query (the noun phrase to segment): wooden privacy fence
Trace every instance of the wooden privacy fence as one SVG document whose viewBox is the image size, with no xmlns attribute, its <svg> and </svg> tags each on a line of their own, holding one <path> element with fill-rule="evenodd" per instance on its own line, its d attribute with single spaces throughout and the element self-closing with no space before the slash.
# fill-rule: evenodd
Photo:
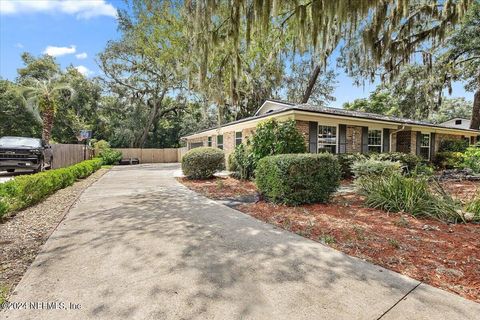
<svg viewBox="0 0 480 320">
<path fill-rule="evenodd" d="M 69 166 L 80 162 L 84 160 L 84 150 L 85 146 L 82 144 L 52 144 L 53 162 L 53 169 L 61 168 Z M 86 159 L 90 159 L 93 154 L 93 150 L 87 147 L 86 152 Z"/>
<path fill-rule="evenodd" d="M 180 162 L 183 155 L 186 151 L 186 148 L 171 148 L 157 149 L 127 148 L 114 148 L 122 153 L 122 158 L 125 159 L 131 158 L 135 158 L 139 159 L 140 163 L 169 163 Z"/>
</svg>

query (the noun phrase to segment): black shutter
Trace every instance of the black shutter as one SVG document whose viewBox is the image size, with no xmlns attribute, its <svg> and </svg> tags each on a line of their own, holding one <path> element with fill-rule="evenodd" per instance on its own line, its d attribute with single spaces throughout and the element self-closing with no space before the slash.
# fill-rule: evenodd
<svg viewBox="0 0 480 320">
<path fill-rule="evenodd" d="M 368 127 L 362 127 L 362 143 L 361 152 L 364 153 L 368 153 Z"/>
<path fill-rule="evenodd" d="M 347 125 L 341 124 L 339 124 L 339 152 L 340 154 L 348 152 L 346 150 L 347 142 L 346 133 L 347 129 Z"/>
<path fill-rule="evenodd" d="M 421 153 L 421 141 L 422 133 L 419 131 L 417 131 L 416 140 L 416 155 L 420 155 Z"/>
<path fill-rule="evenodd" d="M 383 152 L 390 152 L 390 129 L 383 129 Z"/>
<path fill-rule="evenodd" d="M 318 123 L 316 122 L 310 121 L 309 124 L 309 152 L 312 153 L 317 153 L 318 151 Z"/>
<path fill-rule="evenodd" d="M 435 156 L 436 152 L 435 147 L 435 138 L 436 134 L 435 133 L 431 133 L 430 136 L 430 160 L 433 160 Z"/>
</svg>

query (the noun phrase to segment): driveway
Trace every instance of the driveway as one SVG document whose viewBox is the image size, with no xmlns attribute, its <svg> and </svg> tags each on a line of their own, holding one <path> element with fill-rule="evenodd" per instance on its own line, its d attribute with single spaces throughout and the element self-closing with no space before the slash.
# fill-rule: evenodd
<svg viewBox="0 0 480 320">
<path fill-rule="evenodd" d="M 172 177 L 178 164 L 161 164 L 115 167 L 85 192 L 53 234 L 16 289 L 11 300 L 20 303 L 21 310 L 10 310 L 0 316 L 9 319 L 378 319 L 473 319 L 480 314 L 480 305 L 353 257 L 291 233 L 279 229 L 203 197 L 185 188 Z"/>
</svg>

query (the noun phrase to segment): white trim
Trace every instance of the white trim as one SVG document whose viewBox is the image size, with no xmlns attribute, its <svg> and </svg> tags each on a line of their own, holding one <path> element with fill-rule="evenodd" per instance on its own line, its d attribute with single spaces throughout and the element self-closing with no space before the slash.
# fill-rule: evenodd
<svg viewBox="0 0 480 320">
<path fill-rule="evenodd" d="M 320 126 L 329 127 L 336 127 L 336 135 L 335 150 L 335 154 L 338 154 L 339 152 L 339 125 L 341 124 L 337 123 L 336 125 L 326 124 L 322 124 L 319 122 L 317 122 L 317 148 L 316 152 L 319 153 L 318 151 L 319 149 L 319 128 Z M 331 145 L 333 144 L 329 144 L 327 145 Z"/>
<path fill-rule="evenodd" d="M 381 146 L 380 147 L 380 153 L 382 153 L 384 152 L 383 143 L 383 129 L 372 128 L 368 127 L 367 138 L 367 149 L 369 153 L 370 151 L 368 150 L 370 146 L 375 147 Z M 368 136 L 370 131 L 380 131 L 380 135 L 381 141 L 380 145 L 370 145 L 368 142 Z"/>
<path fill-rule="evenodd" d="M 288 107 L 292 107 L 294 105 L 292 104 L 284 103 L 267 99 L 268 100 L 265 100 L 263 104 L 257 110 L 254 114 L 254 116 L 257 116 L 261 112 L 265 105 L 270 104 L 282 106 Z"/>
</svg>

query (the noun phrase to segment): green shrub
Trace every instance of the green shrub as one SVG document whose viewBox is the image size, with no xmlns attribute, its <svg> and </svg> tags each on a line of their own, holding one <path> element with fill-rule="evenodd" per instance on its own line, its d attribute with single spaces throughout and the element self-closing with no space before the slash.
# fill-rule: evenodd
<svg viewBox="0 0 480 320">
<path fill-rule="evenodd" d="M 442 169 L 450 169 L 461 168 L 463 165 L 463 153 L 459 152 L 446 151 L 442 152 L 438 152 L 435 156 L 433 160 L 433 162 L 437 168 Z"/>
<path fill-rule="evenodd" d="M 382 160 L 368 159 L 363 159 L 355 162 L 351 165 L 351 169 L 356 179 L 361 178 L 367 176 L 372 176 L 389 175 L 395 173 L 401 173 L 402 169 L 402 164 L 397 161 Z"/>
<path fill-rule="evenodd" d="M 185 176 L 190 179 L 208 179 L 213 177 L 214 173 L 218 171 L 223 170 L 225 166 L 225 156 L 223 151 L 219 149 L 210 147 L 199 147 L 189 151 L 183 156 L 182 161 L 182 169 Z"/>
<path fill-rule="evenodd" d="M 86 177 L 101 167 L 102 163 L 101 159 L 94 159 L 85 161 L 69 167 L 52 170 L 29 175 L 19 176 L 0 185 L 0 217 L 9 212 L 16 211 L 37 203 L 58 190 L 73 184 L 77 179 L 81 179 Z"/>
<path fill-rule="evenodd" d="M 361 194 L 365 195 L 365 204 L 370 207 L 377 208 L 390 212 L 405 212 L 417 217 L 427 217 L 441 220 L 447 222 L 453 222 L 464 221 L 463 216 L 458 212 L 459 204 L 446 194 L 436 182 L 432 184 L 438 189 L 432 191 L 431 185 L 432 181 L 426 178 L 418 177 L 407 177 L 397 173 L 384 176 L 373 176 L 362 179 L 359 184 Z"/>
<path fill-rule="evenodd" d="M 253 155 L 251 152 L 250 147 L 244 144 L 240 144 L 235 148 L 234 152 L 230 154 L 229 159 L 229 170 L 233 172 L 233 176 L 238 179 L 242 179 L 245 180 L 253 178 L 254 173 L 254 169 L 255 163 Z"/>
<path fill-rule="evenodd" d="M 105 165 L 112 165 L 119 162 L 122 158 L 122 153 L 119 151 L 108 148 L 103 150 L 99 153 L 99 155 Z"/>
<path fill-rule="evenodd" d="M 464 139 L 452 139 L 450 140 L 441 140 L 439 148 L 439 152 L 465 152 L 466 150 L 469 146 L 469 141 Z"/>
<path fill-rule="evenodd" d="M 348 179 L 352 178 L 354 174 L 351 167 L 356 161 L 365 160 L 368 158 L 367 155 L 358 153 L 354 153 L 350 154 L 338 154 L 337 157 L 341 168 L 342 174 L 342 178 L 344 179 Z"/>
<path fill-rule="evenodd" d="M 100 152 L 106 149 L 110 149 L 111 148 L 110 143 L 104 140 L 98 140 L 100 141 L 96 141 L 93 145 L 95 150 L 99 152 Z"/>
<path fill-rule="evenodd" d="M 256 171 L 256 183 L 258 188 L 265 197 L 273 202 L 294 205 L 306 203 L 327 202 L 332 194 L 338 187 L 341 174 L 340 166 L 336 157 L 327 153 L 321 154 L 287 154 L 265 157 L 259 161 Z"/>
<path fill-rule="evenodd" d="M 306 147 L 305 140 L 302 134 L 297 130 L 295 121 L 291 120 L 279 122 L 274 119 L 268 119 L 258 124 L 256 128 L 255 132 L 250 141 L 251 149 L 255 163 L 259 160 L 267 156 L 280 154 L 301 153 L 306 152 Z"/>
<path fill-rule="evenodd" d="M 411 154 L 407 153 L 397 152 L 389 152 L 387 153 L 374 154 L 370 157 L 373 159 L 382 161 L 386 160 L 396 162 L 400 162 L 405 169 L 405 171 L 411 171 L 422 162 L 422 158 L 416 155 Z"/>
<path fill-rule="evenodd" d="M 463 155 L 463 165 L 468 168 L 472 169 L 475 173 L 480 173 L 480 148 L 478 147 L 470 147 L 469 146 Z"/>
</svg>

